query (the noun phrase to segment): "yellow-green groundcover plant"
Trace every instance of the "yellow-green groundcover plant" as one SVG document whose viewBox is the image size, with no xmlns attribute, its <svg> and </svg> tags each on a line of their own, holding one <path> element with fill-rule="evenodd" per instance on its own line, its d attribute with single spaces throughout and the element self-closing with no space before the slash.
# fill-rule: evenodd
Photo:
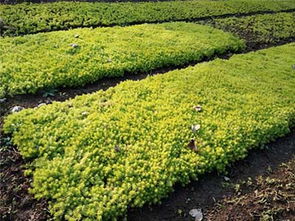
<svg viewBox="0 0 295 221">
<path fill-rule="evenodd" d="M 295 109 L 295 72 L 294 67 L 295 43 L 241 55 L 236 55 L 228 60 L 218 59 L 214 61 L 152 77 L 139 81 L 127 81 L 105 91 L 101 91 L 88 95 L 79 96 L 66 102 L 58 102 L 35 109 L 28 109 L 9 116 L 5 119 L 4 131 L 11 134 L 22 155 L 26 158 L 32 159 L 33 188 L 31 192 L 38 198 L 45 197 L 50 203 L 50 211 L 57 219 L 76 220 L 110 220 L 124 214 L 128 207 L 141 206 L 145 203 L 155 203 L 172 190 L 174 183 L 185 184 L 199 175 L 214 169 L 223 170 L 230 162 L 245 157 L 250 149 L 270 141 L 289 132 L 290 126 L 294 125 Z"/>
<path fill-rule="evenodd" d="M 24 34 L 34 33 L 42 31 L 49 31 L 81 27 L 119 25 L 135 24 L 147 22 L 161 22 L 170 21 L 191 20 L 215 16 L 235 14 L 245 14 L 259 12 L 274 12 L 284 10 L 290 10 L 295 9 L 295 0 L 237 0 L 209 1 L 199 0 L 197 1 L 181 1 L 159 2 L 148 2 L 134 3 L 130 2 L 120 3 L 105 3 L 73 2 L 60 2 L 45 4 L 27 4 L 5 5 L 0 5 L 0 35 L 12 35 L 12 36 Z"/>
<path fill-rule="evenodd" d="M 237 51 L 244 48 L 244 42 L 230 34 L 214 28 L 190 23 L 178 22 L 180 23 L 147 24 L 125 27 L 100 28 L 92 29 L 87 28 L 36 34 L 19 37 L 9 37 L 0 39 L 0 97 L 18 94 L 33 93 L 40 89 L 70 86 L 82 86 L 87 83 L 93 82 L 104 77 L 113 77 L 122 76 L 126 73 L 146 72 L 162 67 L 183 65 L 187 63 L 230 51 Z"/>
<path fill-rule="evenodd" d="M 291 38 L 295 38 L 295 12 L 291 12 L 287 13 L 265 14 L 242 17 L 230 17 L 228 18 L 214 19 L 208 22 L 216 28 L 222 29 L 228 31 L 239 34 L 247 38 L 248 43 L 269 43 L 276 42 L 282 40 Z"/>
</svg>

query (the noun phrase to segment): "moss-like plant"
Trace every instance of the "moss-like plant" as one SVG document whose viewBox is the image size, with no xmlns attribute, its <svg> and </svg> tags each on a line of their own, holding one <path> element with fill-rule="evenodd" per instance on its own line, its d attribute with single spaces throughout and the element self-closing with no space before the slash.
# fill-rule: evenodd
<svg viewBox="0 0 295 221">
<path fill-rule="evenodd" d="M 149 22 L 161 22 L 170 21 L 191 20 L 214 16 L 234 14 L 244 14 L 258 12 L 274 12 L 284 10 L 295 9 L 295 0 L 235 0 L 217 1 L 199 0 L 197 1 L 182 1 L 160 2 L 149 2 L 133 3 L 129 2 L 123 3 L 98 3 L 76 2 L 60 2 L 44 4 L 28 4 L 6 5 L 0 5 L 0 17 L 9 28 L 3 31 L 3 35 L 18 35 L 34 33 L 42 31 L 49 31 L 82 27 L 120 25 L 135 24 Z"/>
<path fill-rule="evenodd" d="M 185 184 L 199 175 L 216 169 L 223 170 L 229 163 L 246 156 L 250 149 L 266 143 L 287 133 L 295 118 L 295 71 L 292 67 L 295 55 L 295 43 L 250 53 L 234 56 L 228 60 L 218 59 L 214 61 L 152 77 L 139 81 L 127 81 L 107 90 L 88 95 L 79 96 L 66 102 L 58 102 L 35 109 L 28 109 L 8 116 L 4 125 L 4 131 L 13 135 L 13 143 L 17 145 L 22 155 L 33 160 L 33 187 L 31 191 L 38 198 L 44 197 L 49 200 L 51 212 L 56 219 L 77 220 L 113 220 L 125 213 L 128 207 L 137 207 L 147 203 L 155 203 L 172 191 L 174 183 Z"/>
<path fill-rule="evenodd" d="M 117 77 L 129 73 L 147 72 L 162 67 L 183 65 L 193 61 L 199 61 L 205 57 L 209 57 L 229 51 L 238 51 L 245 46 L 244 42 L 230 34 L 214 28 L 195 24 L 179 22 L 179 23 L 148 24 L 125 27 L 99 28 L 93 29 L 88 28 L 37 34 L 18 37 L 12 37 L 0 39 L 0 97 L 17 94 L 34 93 L 40 89 L 71 86 L 81 86 L 105 77 Z"/>
<path fill-rule="evenodd" d="M 218 19 L 213 19 L 206 22 L 200 22 L 209 24 L 208 23 L 217 28 L 234 33 L 241 37 L 246 39 L 250 43 L 274 43 L 282 40 L 291 38 L 295 38 L 295 15 L 294 11 L 289 13 L 282 13 L 270 14 L 258 15 L 242 17 L 234 17 Z"/>
</svg>

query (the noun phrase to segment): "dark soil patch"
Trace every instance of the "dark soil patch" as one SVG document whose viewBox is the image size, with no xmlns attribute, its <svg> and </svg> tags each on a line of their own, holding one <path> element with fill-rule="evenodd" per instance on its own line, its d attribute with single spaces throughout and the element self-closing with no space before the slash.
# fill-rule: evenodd
<svg viewBox="0 0 295 221">
<path fill-rule="evenodd" d="M 104 90 L 128 79 L 133 80 L 138 80 L 143 79 L 149 75 L 161 74 L 174 69 L 187 67 L 196 63 L 191 63 L 178 67 L 171 67 L 153 71 L 149 73 L 139 73 L 136 75 L 126 74 L 124 77 L 104 79 L 92 84 L 87 85 L 82 88 L 67 88 L 56 91 L 41 91 L 35 95 L 20 95 L 12 98 L 8 98 L 0 103 L 0 211 L 0 220 L 45 220 L 50 217 L 47 208 L 48 206 L 45 200 L 36 200 L 27 192 L 31 182 L 31 177 L 24 176 L 24 170 L 23 166 L 27 163 L 21 157 L 15 146 L 12 146 L 8 137 L 4 137 L 1 131 L 3 121 L 3 117 L 9 113 L 12 107 L 18 105 L 26 108 L 38 106 L 41 103 L 50 103 L 53 101 L 62 101 L 82 94 L 91 93 L 102 89 Z M 224 176 L 214 173 L 205 175 L 197 182 L 193 182 L 185 187 L 175 187 L 176 191 L 163 201 L 162 205 L 146 206 L 140 209 L 131 209 L 128 214 L 129 220 L 140 221 L 185 220 L 191 220 L 187 212 L 193 208 L 202 208 L 205 212 L 208 211 L 208 217 L 215 217 L 214 211 L 219 211 L 217 207 L 214 207 L 215 201 L 221 200 L 224 196 L 229 197 L 234 196 L 235 192 L 232 188 L 226 187 L 229 183 L 224 181 Z M 270 171 L 278 167 L 278 165 L 291 159 L 295 152 L 295 130 L 291 134 L 271 144 L 268 149 L 252 151 L 247 158 L 232 165 L 227 176 L 230 178 L 230 182 L 236 182 L 260 175 L 266 174 Z M 270 44 L 258 43 L 253 45 L 249 44 L 247 48 L 243 53 L 295 41 L 293 37 L 292 39 L 284 39 Z M 219 57 L 227 59 L 233 55 L 229 53 Z M 244 39 L 248 40 L 252 36 L 243 36 Z M 239 214 L 239 207 L 234 207 Z M 203 62 L 209 60 L 209 58 L 204 58 Z"/>
<path fill-rule="evenodd" d="M 205 213 L 208 220 L 222 221 L 229 220 L 242 220 L 246 221 L 255 220 L 294 220 L 295 216 L 295 157 L 287 163 L 282 165 L 268 176 L 263 177 L 259 175 L 255 180 L 249 179 L 245 182 L 234 185 L 236 192 L 232 197 L 227 197 Z"/>
<path fill-rule="evenodd" d="M 6 145 L 10 142 L 6 139 L 2 139 L 0 145 L 0 200 L 0 220 L 17 220 L 21 221 L 28 220 L 45 220 L 49 217 L 47 209 L 47 204 L 45 200 L 36 200 L 32 195 L 28 193 L 28 189 L 32 181 L 30 177 L 24 176 L 24 171 L 23 166 L 25 163 L 16 148 Z"/>
</svg>

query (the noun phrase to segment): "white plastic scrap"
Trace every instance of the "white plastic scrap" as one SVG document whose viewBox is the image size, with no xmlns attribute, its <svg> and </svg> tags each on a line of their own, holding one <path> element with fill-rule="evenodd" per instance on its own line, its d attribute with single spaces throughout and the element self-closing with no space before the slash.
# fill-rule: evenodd
<svg viewBox="0 0 295 221">
<path fill-rule="evenodd" d="M 194 219 L 195 217 L 195 221 L 202 221 L 203 219 L 203 214 L 201 209 L 193 209 L 189 211 L 189 213 Z"/>
</svg>

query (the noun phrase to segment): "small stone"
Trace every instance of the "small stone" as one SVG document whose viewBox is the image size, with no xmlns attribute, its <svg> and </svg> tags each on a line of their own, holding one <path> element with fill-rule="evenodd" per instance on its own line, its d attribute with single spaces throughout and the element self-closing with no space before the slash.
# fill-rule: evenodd
<svg viewBox="0 0 295 221">
<path fill-rule="evenodd" d="M 74 48 L 80 47 L 79 46 L 79 45 L 74 43 L 69 45 Z"/>
<path fill-rule="evenodd" d="M 74 35 L 75 38 L 79 38 L 79 35 L 77 34 Z"/>
<path fill-rule="evenodd" d="M 45 103 L 40 103 L 38 106 L 38 107 L 45 106 L 47 104 Z"/>
<path fill-rule="evenodd" d="M 108 63 L 112 62 L 112 59 L 109 58 L 107 61 Z"/>
<path fill-rule="evenodd" d="M 292 69 L 295 70 L 295 63 L 293 66 L 292 64 Z"/>
<path fill-rule="evenodd" d="M 202 127 L 198 124 L 196 125 L 192 125 L 191 128 L 194 133 L 200 129 Z"/>
<path fill-rule="evenodd" d="M 180 209 L 177 210 L 178 215 L 182 215 L 183 211 Z"/>
<path fill-rule="evenodd" d="M 189 199 L 188 197 L 185 202 L 188 203 L 191 201 L 190 197 Z"/>
<path fill-rule="evenodd" d="M 0 103 L 4 103 L 7 99 L 6 98 L 2 98 L 1 100 L 0 98 Z"/>
<path fill-rule="evenodd" d="M 47 104 L 51 104 L 53 102 L 49 99 L 48 99 L 44 102 Z"/>
<path fill-rule="evenodd" d="M 89 114 L 87 113 L 89 112 L 85 111 L 80 114 L 83 116 L 87 116 Z"/>
<path fill-rule="evenodd" d="M 18 112 L 24 109 L 24 107 L 19 106 L 15 106 L 11 109 L 11 113 L 12 113 Z"/>
<path fill-rule="evenodd" d="M 66 94 L 66 92 L 59 92 L 60 97 L 61 96 L 65 96 Z"/>
<path fill-rule="evenodd" d="M 194 219 L 195 217 L 195 221 L 202 221 L 203 219 L 203 214 L 201 209 L 193 209 L 189 211 L 189 213 Z"/>
<path fill-rule="evenodd" d="M 227 182 L 230 181 L 230 178 L 226 176 L 224 176 L 224 180 Z"/>
<path fill-rule="evenodd" d="M 202 111 L 202 107 L 199 105 L 195 106 L 194 105 L 194 109 L 198 112 L 201 112 Z"/>
</svg>

